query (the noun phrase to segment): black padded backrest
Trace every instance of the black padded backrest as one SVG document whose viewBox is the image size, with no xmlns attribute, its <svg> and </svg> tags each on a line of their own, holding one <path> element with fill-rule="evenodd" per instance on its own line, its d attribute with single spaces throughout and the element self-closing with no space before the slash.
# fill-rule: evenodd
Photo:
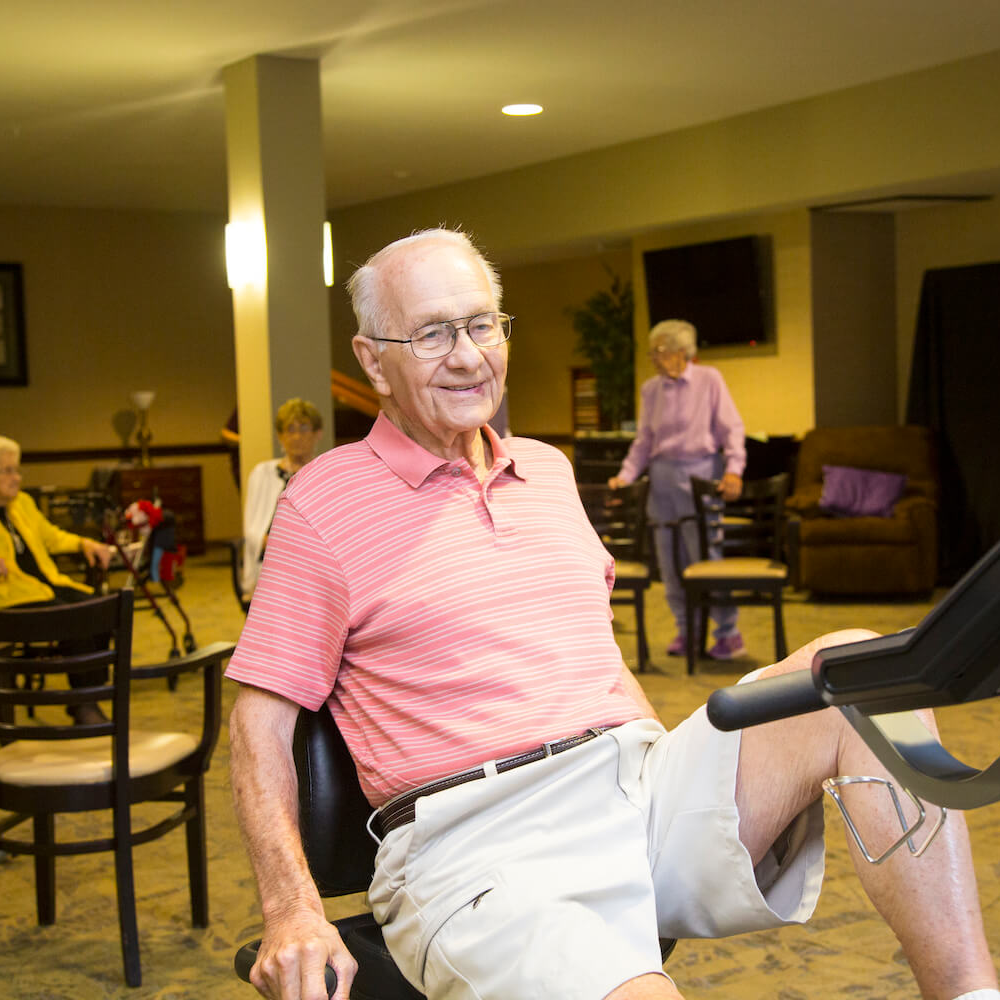
<svg viewBox="0 0 1000 1000">
<path fill-rule="evenodd" d="M 324 706 L 316 712 L 300 709 L 294 739 L 294 755 L 299 787 L 299 822 L 305 853 L 320 896 L 335 896 L 368 890 L 374 868 L 376 845 L 365 828 L 372 809 L 361 790 L 355 765 L 328 708 Z"/>
</svg>

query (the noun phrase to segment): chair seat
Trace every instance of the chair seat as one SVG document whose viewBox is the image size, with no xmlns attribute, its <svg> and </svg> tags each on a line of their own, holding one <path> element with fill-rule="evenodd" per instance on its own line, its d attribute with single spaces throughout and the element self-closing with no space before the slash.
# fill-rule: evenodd
<svg viewBox="0 0 1000 1000">
<path fill-rule="evenodd" d="M 615 584 L 623 584 L 637 581 L 649 584 L 649 567 L 643 562 L 627 560 L 619 560 L 615 559 Z"/>
<path fill-rule="evenodd" d="M 64 745 L 57 741 L 45 740 L 18 740 L 0 749 L 0 781 L 15 785 L 36 785 L 97 784 L 110 781 L 112 777 L 111 737 L 99 737 L 70 741 Z M 199 744 L 194 737 L 186 733 L 133 731 L 130 737 L 129 756 L 131 777 L 141 777 L 170 766 L 194 751 Z"/>
<path fill-rule="evenodd" d="M 683 570 L 683 578 L 690 581 L 744 578 L 783 580 L 788 576 L 787 566 L 764 557 L 730 557 L 721 559 L 705 560 L 692 563 Z"/>
</svg>

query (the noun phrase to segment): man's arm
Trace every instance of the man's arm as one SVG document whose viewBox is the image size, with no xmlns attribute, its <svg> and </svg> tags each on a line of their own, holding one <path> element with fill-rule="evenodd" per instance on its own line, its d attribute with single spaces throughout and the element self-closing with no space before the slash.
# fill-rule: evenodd
<svg viewBox="0 0 1000 1000">
<path fill-rule="evenodd" d="M 324 965 L 332 965 L 338 977 L 336 1000 L 347 1000 L 357 966 L 334 927 L 327 920 L 304 855 L 298 825 L 298 790 L 291 745 L 299 706 L 278 695 L 244 684 L 240 689 L 230 718 L 231 776 L 236 812 L 259 889 L 265 926 L 257 960 L 249 976 L 260 993 L 272 1000 L 325 1000 Z"/>
</svg>

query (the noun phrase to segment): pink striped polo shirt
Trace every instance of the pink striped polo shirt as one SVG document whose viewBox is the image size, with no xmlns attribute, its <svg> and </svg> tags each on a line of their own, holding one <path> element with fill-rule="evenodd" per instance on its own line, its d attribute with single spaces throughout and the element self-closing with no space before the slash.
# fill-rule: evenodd
<svg viewBox="0 0 1000 1000">
<path fill-rule="evenodd" d="M 594 726 L 623 723 L 644 714 L 622 683 L 623 662 L 612 632 L 609 593 L 614 564 L 585 517 L 568 460 L 557 449 L 526 438 L 500 439 L 487 427 L 495 460 L 483 484 L 464 460 L 449 462 L 427 452 L 380 415 L 367 439 L 322 454 L 293 478 L 278 505 L 257 590 L 227 677 L 274 692 L 314 711 L 327 701 L 357 765 L 363 789 L 374 807 L 407 789 L 490 759 L 511 755 Z"/>
</svg>

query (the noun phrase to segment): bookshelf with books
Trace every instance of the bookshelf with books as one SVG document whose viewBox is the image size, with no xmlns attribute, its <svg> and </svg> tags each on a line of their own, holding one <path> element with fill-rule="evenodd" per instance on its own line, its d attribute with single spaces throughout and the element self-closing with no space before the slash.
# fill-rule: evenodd
<svg viewBox="0 0 1000 1000">
<path fill-rule="evenodd" d="M 600 429 L 600 412 L 595 375 L 587 368 L 571 368 L 573 417 L 572 422 L 574 434 L 589 431 L 596 431 Z"/>
</svg>

